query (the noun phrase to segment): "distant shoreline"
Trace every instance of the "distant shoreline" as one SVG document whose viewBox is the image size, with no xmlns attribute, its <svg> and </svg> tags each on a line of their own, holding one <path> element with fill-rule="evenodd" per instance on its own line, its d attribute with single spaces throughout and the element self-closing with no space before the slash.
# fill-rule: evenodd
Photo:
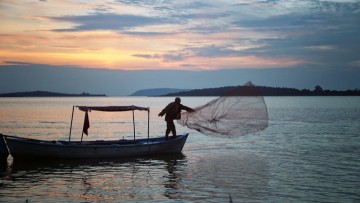
<svg viewBox="0 0 360 203">
<path fill-rule="evenodd" d="M 84 92 L 80 94 L 76 94 L 60 93 L 56 92 L 40 91 L 32 91 L 30 92 L 20 92 L 6 93 L 0 94 L 0 97 L 106 97 L 106 95 L 104 94 L 92 94 Z"/>
<path fill-rule="evenodd" d="M 258 86 L 252 85 L 250 82 L 250 86 L 230 86 L 214 88 L 196 89 L 188 91 L 185 91 L 167 94 L 161 96 L 219 96 L 228 95 L 233 92 L 236 93 L 231 96 L 360 96 L 360 90 L 356 89 L 352 90 L 341 91 L 331 90 L 324 90 L 319 86 L 315 86 L 314 90 L 304 89 L 301 90 L 293 88 L 274 87 Z"/>
</svg>

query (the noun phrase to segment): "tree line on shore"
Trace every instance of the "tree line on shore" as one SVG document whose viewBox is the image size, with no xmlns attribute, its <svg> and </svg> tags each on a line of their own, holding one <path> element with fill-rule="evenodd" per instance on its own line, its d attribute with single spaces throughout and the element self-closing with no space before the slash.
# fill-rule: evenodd
<svg viewBox="0 0 360 203">
<path fill-rule="evenodd" d="M 231 86 L 214 88 L 196 89 L 188 91 L 185 91 L 163 95 L 164 96 L 222 96 L 226 95 L 230 92 L 237 91 L 238 96 L 255 96 L 254 91 L 249 91 L 250 86 L 252 90 L 256 90 L 257 94 L 256 96 L 316 96 L 360 96 L 360 90 L 356 89 L 352 90 L 341 91 L 333 90 L 325 90 L 319 85 L 315 86 L 313 90 L 305 89 L 300 90 L 295 88 L 275 87 L 259 86 L 255 86 L 250 82 L 243 86 Z"/>
<path fill-rule="evenodd" d="M 40 91 L 33 91 L 29 92 L 20 92 L 8 93 L 0 94 L 0 97 L 104 97 L 107 95 L 103 94 L 92 94 L 84 92 L 83 92 L 80 94 L 76 94 L 60 93 L 56 92 Z"/>
</svg>

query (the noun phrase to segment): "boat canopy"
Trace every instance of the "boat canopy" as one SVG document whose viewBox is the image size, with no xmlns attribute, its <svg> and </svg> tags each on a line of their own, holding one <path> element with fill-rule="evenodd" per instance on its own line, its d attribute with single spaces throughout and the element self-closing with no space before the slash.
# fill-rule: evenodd
<svg viewBox="0 0 360 203">
<path fill-rule="evenodd" d="M 133 121 L 134 135 L 134 141 L 135 139 L 135 122 L 134 111 L 136 110 L 143 111 L 147 111 L 148 113 L 148 140 L 149 138 L 150 112 L 150 108 L 148 107 L 141 107 L 132 105 L 130 106 L 73 106 L 69 136 L 69 143 L 71 139 L 72 125 L 73 124 L 74 108 L 76 107 L 80 110 L 84 112 L 85 112 L 85 116 L 84 120 L 83 131 L 81 137 L 81 141 L 83 140 L 83 136 L 84 132 L 87 136 L 88 135 L 88 131 L 87 130 L 90 126 L 88 115 L 88 112 L 93 111 L 115 112 L 133 111 L 132 112 Z"/>
<path fill-rule="evenodd" d="M 147 107 L 141 107 L 132 105 L 130 106 L 77 106 L 79 109 L 80 110 L 85 112 L 90 111 L 102 111 L 113 112 L 130 111 L 138 110 L 143 111 L 149 111 L 149 108 Z"/>
</svg>

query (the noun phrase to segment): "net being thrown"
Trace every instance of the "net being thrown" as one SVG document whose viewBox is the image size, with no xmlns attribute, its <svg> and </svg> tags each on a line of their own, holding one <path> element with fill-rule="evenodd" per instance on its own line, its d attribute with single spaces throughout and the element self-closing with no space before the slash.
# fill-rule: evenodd
<svg viewBox="0 0 360 203">
<path fill-rule="evenodd" d="M 266 105 L 264 99 L 256 86 L 252 85 L 252 83 L 247 83 L 246 85 L 237 87 L 226 93 L 225 95 L 213 100 L 202 106 L 195 108 L 193 113 L 186 112 L 182 113 L 181 118 L 178 123 L 191 129 L 196 130 L 206 135 L 213 136 L 217 136 L 222 135 L 228 137 L 236 137 L 259 131 L 265 129 L 268 125 L 268 114 Z"/>
</svg>

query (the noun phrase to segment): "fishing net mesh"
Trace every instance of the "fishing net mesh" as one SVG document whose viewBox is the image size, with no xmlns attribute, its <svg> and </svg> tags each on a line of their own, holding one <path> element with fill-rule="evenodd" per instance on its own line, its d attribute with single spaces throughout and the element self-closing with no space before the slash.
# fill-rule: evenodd
<svg viewBox="0 0 360 203">
<path fill-rule="evenodd" d="M 183 112 L 178 123 L 191 129 L 196 130 L 206 135 L 213 136 L 236 137 L 259 131 L 265 129 L 268 125 L 268 114 L 266 104 L 259 90 L 254 86 L 250 84 L 250 85 L 239 86 L 226 93 L 225 95 L 215 99 L 202 106 L 194 108 L 195 112 Z"/>
</svg>

